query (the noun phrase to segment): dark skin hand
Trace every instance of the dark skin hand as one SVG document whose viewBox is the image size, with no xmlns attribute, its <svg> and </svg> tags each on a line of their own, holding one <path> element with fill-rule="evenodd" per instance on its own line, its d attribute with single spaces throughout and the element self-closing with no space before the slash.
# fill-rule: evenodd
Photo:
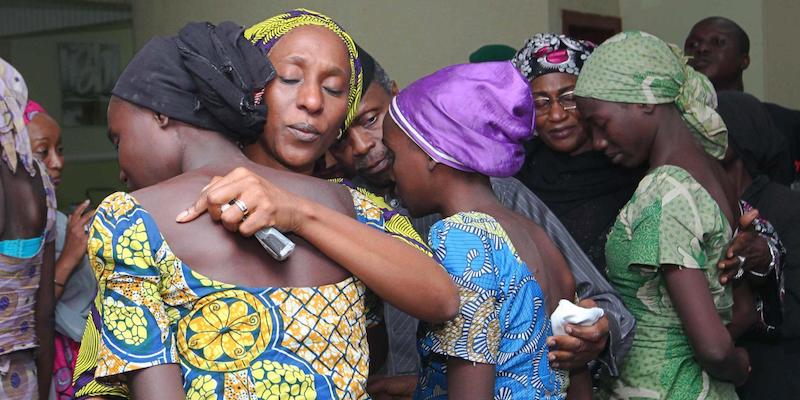
<svg viewBox="0 0 800 400">
<path fill-rule="evenodd" d="M 550 349 L 548 357 L 552 368 L 571 370 L 584 367 L 591 361 L 597 359 L 607 346 L 609 327 L 608 318 L 604 315 L 598 322 L 590 326 L 584 326 L 569 324 L 565 327 L 567 335 L 552 336 L 547 339 L 547 344 Z M 580 301 L 578 305 L 585 308 L 590 308 L 598 306 L 592 299 L 585 299 Z"/>
<path fill-rule="evenodd" d="M 732 280 L 741 267 L 746 271 L 753 270 L 762 273 L 766 271 L 772 259 L 766 240 L 757 233 L 752 222 L 758 217 L 758 210 L 753 210 L 742 215 L 739 219 L 739 233 L 733 238 L 732 242 L 728 248 L 724 259 L 719 262 L 718 266 L 721 271 L 719 279 L 721 284 L 727 284 Z M 737 256 L 742 256 L 746 258 L 744 265 L 740 265 L 740 261 Z"/>
<path fill-rule="evenodd" d="M 58 300 L 63 293 L 64 287 L 72 273 L 85 255 L 88 241 L 88 232 L 84 229 L 91 221 L 94 215 L 94 211 L 85 212 L 90 204 L 88 199 L 77 207 L 68 218 L 65 241 L 62 251 L 55 264 L 55 280 L 61 284 L 55 284 L 55 296 Z"/>
</svg>

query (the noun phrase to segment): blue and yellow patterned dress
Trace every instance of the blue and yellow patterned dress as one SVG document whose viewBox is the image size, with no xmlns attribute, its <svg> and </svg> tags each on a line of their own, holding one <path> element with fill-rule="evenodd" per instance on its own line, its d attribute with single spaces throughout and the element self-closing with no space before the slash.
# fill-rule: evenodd
<svg viewBox="0 0 800 400">
<path fill-rule="evenodd" d="M 217 282 L 193 271 L 173 254 L 152 217 L 129 194 L 117 193 L 108 197 L 99 207 L 90 232 L 89 257 L 99 282 L 96 309 L 89 320 L 76 369 L 76 397 L 105 394 L 128 397 L 122 374 L 146 367 L 169 363 L 180 363 L 187 399 L 364 399 L 369 357 L 366 335 L 365 285 L 354 276 L 337 283 L 315 287 L 291 288 L 248 288 Z M 358 221 L 384 229 L 384 214 L 369 198 L 351 189 Z M 411 235 L 405 241 L 419 243 L 419 237 Z"/>
<path fill-rule="evenodd" d="M 518 254 L 501 225 L 491 216 L 476 211 L 453 215 L 434 224 L 429 234 L 429 241 L 435 259 L 444 266 L 458 287 L 461 298 L 460 312 L 454 320 L 433 327 L 419 342 L 422 364 L 419 383 L 414 399 L 447 399 L 447 357 L 457 357 L 468 361 L 496 365 L 494 399 L 564 399 L 568 382 L 567 371 L 553 370 L 549 366 L 546 339 L 553 334 L 542 289 Z"/>
</svg>

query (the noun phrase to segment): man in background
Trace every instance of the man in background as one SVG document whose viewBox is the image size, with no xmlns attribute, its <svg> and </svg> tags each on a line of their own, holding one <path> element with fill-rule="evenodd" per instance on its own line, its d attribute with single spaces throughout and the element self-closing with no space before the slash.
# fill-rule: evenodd
<svg viewBox="0 0 800 400">
<path fill-rule="evenodd" d="M 735 22 L 727 18 L 715 16 L 706 18 L 696 23 L 691 30 L 684 43 L 684 51 L 690 58 L 689 63 L 693 68 L 707 76 L 718 92 L 727 90 L 744 92 L 743 73 L 750 65 L 750 41 L 746 32 Z M 800 166 L 800 111 L 790 109 L 771 103 L 763 103 L 776 126 L 783 134 L 787 150 L 779 156 L 785 159 L 786 171 L 783 175 L 772 179 L 787 186 L 797 179 L 795 165 Z"/>
</svg>

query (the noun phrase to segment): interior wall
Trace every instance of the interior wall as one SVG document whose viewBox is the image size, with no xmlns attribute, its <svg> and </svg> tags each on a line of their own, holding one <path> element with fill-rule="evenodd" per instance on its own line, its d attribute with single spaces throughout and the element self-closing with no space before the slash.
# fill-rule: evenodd
<svg viewBox="0 0 800 400">
<path fill-rule="evenodd" d="M 764 30 L 765 59 L 769 61 L 764 63 L 765 90 L 767 100 L 795 109 L 800 109 L 800 59 L 796 47 L 797 38 L 800 38 L 800 24 L 798 20 L 800 13 L 800 2 L 793 0 L 770 0 L 764 2 L 763 22 Z"/>
<path fill-rule="evenodd" d="M 29 98 L 40 103 L 57 121 L 61 121 L 61 93 L 58 51 L 58 43 L 109 43 L 118 45 L 120 58 L 119 65 L 122 69 L 133 55 L 133 42 L 132 27 L 130 23 L 118 23 L 67 31 L 61 31 L 1 39 L 4 57 L 19 70 L 25 79 L 29 90 Z M 107 126 L 90 126 L 68 127 L 62 125 L 62 141 L 64 146 L 65 162 L 62 182 L 57 191 L 59 208 L 63 210 L 69 210 L 72 204 L 83 201 L 86 188 L 94 187 L 121 188 L 115 150 L 107 140 Z"/>
<path fill-rule="evenodd" d="M 751 44 L 750 56 L 751 64 L 744 74 L 744 90 L 762 99 L 768 99 L 765 87 L 765 58 L 764 19 L 762 15 L 762 5 L 770 2 L 759 0 L 706 0 L 702 1 L 692 0 L 619 0 L 623 30 L 644 30 L 681 47 L 692 26 L 701 19 L 711 16 L 722 16 L 737 22 L 748 34 Z M 794 20 L 800 14 L 793 13 Z M 770 61 L 777 62 L 777 57 Z M 791 24 L 798 24 L 795 20 Z"/>
<path fill-rule="evenodd" d="M 502 6 L 483 0 L 437 1 L 417 0 L 391 1 L 356 0 L 333 2 L 324 0 L 308 1 L 276 1 L 246 0 L 222 3 L 214 0 L 190 0 L 178 2 L 158 0 L 138 0 L 132 3 L 136 45 L 140 46 L 153 36 L 173 34 L 188 21 L 207 20 L 214 22 L 232 20 L 244 25 L 249 25 L 291 8 L 304 7 L 325 13 L 336 20 L 385 67 L 387 71 L 401 86 L 447 65 L 466 62 L 470 53 L 484 44 L 501 43 L 517 48 L 533 33 L 548 29 L 548 0 L 508 0 Z"/>
<path fill-rule="evenodd" d="M 619 0 L 549 0 L 549 24 L 551 32 L 562 32 L 562 10 L 567 10 L 585 13 L 596 14 L 605 16 L 620 17 L 620 5 Z"/>
</svg>

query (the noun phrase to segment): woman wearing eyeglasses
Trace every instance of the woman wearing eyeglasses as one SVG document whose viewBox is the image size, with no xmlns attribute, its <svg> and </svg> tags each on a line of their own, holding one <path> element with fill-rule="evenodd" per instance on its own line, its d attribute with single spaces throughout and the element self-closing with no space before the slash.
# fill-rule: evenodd
<svg viewBox="0 0 800 400">
<path fill-rule="evenodd" d="M 630 198 L 643 173 L 642 169 L 629 169 L 615 165 L 600 152 L 593 151 L 590 133 L 577 109 L 573 92 L 581 67 L 596 46 L 591 42 L 574 40 L 568 37 L 551 33 L 539 33 L 528 40 L 512 61 L 529 81 L 534 99 L 536 119 L 535 124 L 538 135 L 527 147 L 526 162 L 516 177 L 543 200 L 558 217 L 598 269 L 604 273 L 606 265 L 604 251 L 605 239 L 620 209 Z"/>
</svg>

